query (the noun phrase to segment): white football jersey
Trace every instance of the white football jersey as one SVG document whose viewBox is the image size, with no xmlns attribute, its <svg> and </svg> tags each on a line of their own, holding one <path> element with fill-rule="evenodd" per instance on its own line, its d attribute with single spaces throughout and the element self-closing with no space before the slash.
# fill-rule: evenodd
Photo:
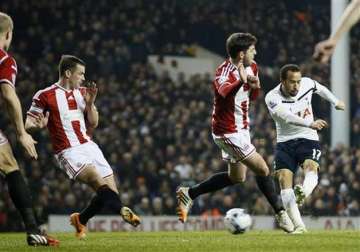
<svg viewBox="0 0 360 252">
<path fill-rule="evenodd" d="M 316 130 L 309 128 L 310 124 L 314 121 L 313 111 L 311 103 L 313 93 L 318 94 L 330 102 L 334 105 L 339 101 L 327 88 L 316 81 L 307 77 L 303 77 L 301 80 L 299 91 L 295 97 L 284 97 L 280 88 L 281 84 L 277 85 L 275 88 L 268 92 L 265 98 L 265 101 L 271 115 L 276 124 L 277 138 L 277 142 L 284 142 L 292 139 L 301 138 L 312 140 L 319 140 L 319 138 Z M 290 117 L 294 115 L 300 118 L 302 126 L 294 123 Z M 277 111 L 282 111 L 286 113 L 277 113 Z"/>
</svg>

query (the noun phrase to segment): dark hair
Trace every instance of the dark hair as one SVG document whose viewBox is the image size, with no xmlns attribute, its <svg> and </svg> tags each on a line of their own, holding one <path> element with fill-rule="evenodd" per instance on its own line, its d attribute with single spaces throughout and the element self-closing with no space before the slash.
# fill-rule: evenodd
<svg viewBox="0 0 360 252">
<path fill-rule="evenodd" d="M 287 64 L 283 66 L 280 70 L 280 80 L 283 81 L 287 79 L 287 75 L 288 71 L 295 72 L 299 72 L 301 71 L 299 66 L 295 64 Z"/>
<path fill-rule="evenodd" d="M 257 42 L 257 38 L 251 34 L 249 33 L 234 33 L 230 35 L 226 41 L 226 49 L 228 54 L 231 58 L 235 59 L 240 51 L 246 51 L 250 46 L 255 44 Z"/>
<path fill-rule="evenodd" d="M 71 70 L 75 68 L 77 64 L 85 66 L 85 62 L 82 60 L 74 56 L 70 55 L 62 55 L 61 59 L 59 63 L 59 72 L 60 76 L 62 76 L 64 75 L 66 70 Z"/>
</svg>

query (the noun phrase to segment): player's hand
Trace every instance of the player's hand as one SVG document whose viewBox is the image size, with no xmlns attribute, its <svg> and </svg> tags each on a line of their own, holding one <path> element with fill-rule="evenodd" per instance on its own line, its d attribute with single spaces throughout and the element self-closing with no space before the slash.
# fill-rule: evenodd
<svg viewBox="0 0 360 252">
<path fill-rule="evenodd" d="M 33 139 L 31 135 L 26 132 L 24 132 L 18 136 L 18 139 L 21 144 L 24 148 L 27 153 L 31 158 L 36 159 L 38 158 L 38 155 L 36 150 L 35 145 L 37 142 Z"/>
<path fill-rule="evenodd" d="M 247 74 L 244 66 L 242 62 L 239 62 L 237 66 L 238 68 L 239 73 L 241 82 L 243 83 L 247 83 Z"/>
<path fill-rule="evenodd" d="M 340 100 L 341 101 L 337 101 L 339 102 L 335 105 L 335 109 L 338 110 L 345 110 L 345 103 L 344 102 Z"/>
<path fill-rule="evenodd" d="M 45 117 L 43 113 L 40 113 L 35 116 L 33 116 L 34 118 L 33 123 L 36 128 L 40 128 L 41 129 L 47 126 L 49 118 L 49 112 L 46 112 Z"/>
<path fill-rule="evenodd" d="M 260 87 L 260 81 L 258 76 L 247 75 L 247 82 L 250 86 L 250 88 L 255 89 L 261 88 Z"/>
<path fill-rule="evenodd" d="M 313 56 L 314 59 L 322 63 L 327 63 L 328 61 L 335 49 L 336 44 L 334 40 L 329 39 L 320 42 L 315 46 L 315 50 Z"/>
<path fill-rule="evenodd" d="M 328 127 L 328 126 L 327 122 L 321 119 L 319 119 L 311 123 L 310 128 L 311 128 L 315 130 L 321 130 L 326 127 Z"/>
<path fill-rule="evenodd" d="M 84 98 L 86 103 L 86 104 L 90 105 L 94 104 L 95 100 L 97 95 L 98 89 L 95 82 L 93 81 L 91 81 L 86 84 L 86 93 Z"/>
</svg>

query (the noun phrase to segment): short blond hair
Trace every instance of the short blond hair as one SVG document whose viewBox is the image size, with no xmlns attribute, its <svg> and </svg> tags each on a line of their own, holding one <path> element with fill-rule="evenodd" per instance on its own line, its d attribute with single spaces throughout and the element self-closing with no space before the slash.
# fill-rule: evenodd
<svg viewBox="0 0 360 252">
<path fill-rule="evenodd" d="M 1 12 L 0 13 L 0 34 L 1 34 L 8 31 L 9 29 L 12 30 L 13 28 L 13 23 L 12 19 L 8 14 Z"/>
</svg>

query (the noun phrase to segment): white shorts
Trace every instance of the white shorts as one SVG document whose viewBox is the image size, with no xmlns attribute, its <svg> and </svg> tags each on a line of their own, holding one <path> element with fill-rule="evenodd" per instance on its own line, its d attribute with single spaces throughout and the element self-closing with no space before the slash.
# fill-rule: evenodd
<svg viewBox="0 0 360 252">
<path fill-rule="evenodd" d="M 250 136 L 250 132 L 247 130 L 240 130 L 238 133 L 225 134 L 221 136 L 217 136 L 213 134 L 213 138 L 216 144 L 219 146 L 222 151 L 222 159 L 228 162 L 233 163 L 239 162 L 245 159 L 255 152 L 256 150 L 255 146 L 251 143 Z"/>
<path fill-rule="evenodd" d="M 4 133 L 0 130 L 0 145 L 7 143 L 8 143 L 8 140 Z"/>
<path fill-rule="evenodd" d="M 64 170 L 71 179 L 75 179 L 78 174 L 84 169 L 86 165 L 91 164 L 95 166 L 97 171 L 103 178 L 107 177 L 113 174 L 113 171 L 97 144 L 91 141 L 80 145 L 63 150 L 61 153 L 55 155 L 55 157 L 58 162 L 61 169 Z"/>
</svg>

